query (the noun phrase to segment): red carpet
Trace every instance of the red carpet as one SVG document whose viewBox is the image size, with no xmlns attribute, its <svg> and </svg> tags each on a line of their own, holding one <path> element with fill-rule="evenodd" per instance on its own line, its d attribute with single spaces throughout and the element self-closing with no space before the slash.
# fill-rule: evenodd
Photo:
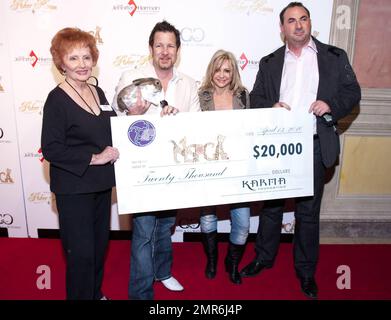
<svg viewBox="0 0 391 320">
<path fill-rule="evenodd" d="M 292 244 L 282 244 L 275 266 L 254 278 L 245 278 L 242 285 L 234 285 L 229 282 L 223 268 L 223 261 L 227 244 L 219 243 L 220 257 L 217 277 L 213 280 L 209 280 L 204 277 L 205 258 L 200 243 L 175 243 L 173 273 L 185 287 L 185 291 L 178 293 L 170 292 L 159 283 L 155 284 L 156 300 L 289 300 L 298 300 L 305 299 L 301 292 L 293 269 Z M 317 280 L 319 288 L 319 299 L 326 300 L 358 300 L 391 300 L 391 245 L 321 245 L 320 259 L 317 274 Z M 0 300 L 56 300 L 65 298 L 65 265 L 60 241 L 49 239 L 28 239 L 0 238 L 1 253 L 0 258 Z M 106 265 L 104 283 L 104 293 L 112 299 L 127 299 L 127 289 L 129 270 L 130 241 L 111 240 Z M 349 266 L 351 273 L 351 289 L 340 290 L 337 286 L 337 280 L 341 275 L 336 272 L 339 265 Z M 36 283 L 39 276 L 36 269 L 41 265 L 49 266 L 51 273 L 50 289 L 38 289 Z M 254 254 L 254 244 L 249 242 L 241 267 L 250 261 Z"/>
</svg>

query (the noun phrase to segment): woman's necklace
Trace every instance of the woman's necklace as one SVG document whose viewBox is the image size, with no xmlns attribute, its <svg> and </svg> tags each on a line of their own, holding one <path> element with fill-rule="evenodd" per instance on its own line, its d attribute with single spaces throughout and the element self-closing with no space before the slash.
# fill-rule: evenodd
<svg viewBox="0 0 391 320">
<path fill-rule="evenodd" d="M 91 111 L 95 116 L 98 116 L 94 111 L 88 104 L 85 100 L 73 86 L 68 82 L 66 78 L 65 79 L 66 83 L 73 89 L 82 100 L 85 104 Z M 97 106 L 99 107 L 99 105 L 96 99 L 94 94 L 93 93 L 87 82 L 87 87 L 88 87 L 90 91 Z"/>
</svg>

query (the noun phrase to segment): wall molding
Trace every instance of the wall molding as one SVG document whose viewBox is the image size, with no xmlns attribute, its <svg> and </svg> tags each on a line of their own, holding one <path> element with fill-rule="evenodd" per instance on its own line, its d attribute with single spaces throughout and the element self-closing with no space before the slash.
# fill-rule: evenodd
<svg viewBox="0 0 391 320">
<path fill-rule="evenodd" d="M 330 44 L 338 47 L 344 49 L 347 53 L 350 61 L 353 62 L 354 52 L 355 37 L 356 29 L 359 7 L 360 0 L 334 0 L 333 7 L 331 26 L 329 41 Z M 349 8 L 350 12 L 350 25 L 348 29 L 339 27 L 339 19 L 340 15 L 345 13 L 344 8 Z"/>
</svg>

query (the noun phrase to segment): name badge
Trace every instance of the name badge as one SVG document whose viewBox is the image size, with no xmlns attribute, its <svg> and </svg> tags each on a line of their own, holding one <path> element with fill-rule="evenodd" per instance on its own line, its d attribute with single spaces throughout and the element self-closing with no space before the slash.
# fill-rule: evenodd
<svg viewBox="0 0 391 320">
<path fill-rule="evenodd" d="M 110 105 L 100 105 L 101 110 L 104 111 L 112 111 L 112 109 Z"/>
</svg>

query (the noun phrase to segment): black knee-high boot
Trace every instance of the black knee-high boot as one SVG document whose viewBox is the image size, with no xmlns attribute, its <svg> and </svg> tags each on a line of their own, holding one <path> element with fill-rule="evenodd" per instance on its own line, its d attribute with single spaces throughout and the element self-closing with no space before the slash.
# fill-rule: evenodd
<svg viewBox="0 0 391 320">
<path fill-rule="evenodd" d="M 207 264 L 205 270 L 205 274 L 207 278 L 212 279 L 216 276 L 217 266 L 218 252 L 217 235 L 217 231 L 212 231 L 214 232 L 206 233 L 202 233 L 202 237 L 204 249 L 207 259 Z"/>
<path fill-rule="evenodd" d="M 244 252 L 245 245 L 237 245 L 230 242 L 228 248 L 227 257 L 226 255 L 225 262 L 225 266 L 226 270 L 229 274 L 229 277 L 230 281 L 236 284 L 240 284 L 242 283 L 240 274 L 238 268 Z"/>
</svg>

